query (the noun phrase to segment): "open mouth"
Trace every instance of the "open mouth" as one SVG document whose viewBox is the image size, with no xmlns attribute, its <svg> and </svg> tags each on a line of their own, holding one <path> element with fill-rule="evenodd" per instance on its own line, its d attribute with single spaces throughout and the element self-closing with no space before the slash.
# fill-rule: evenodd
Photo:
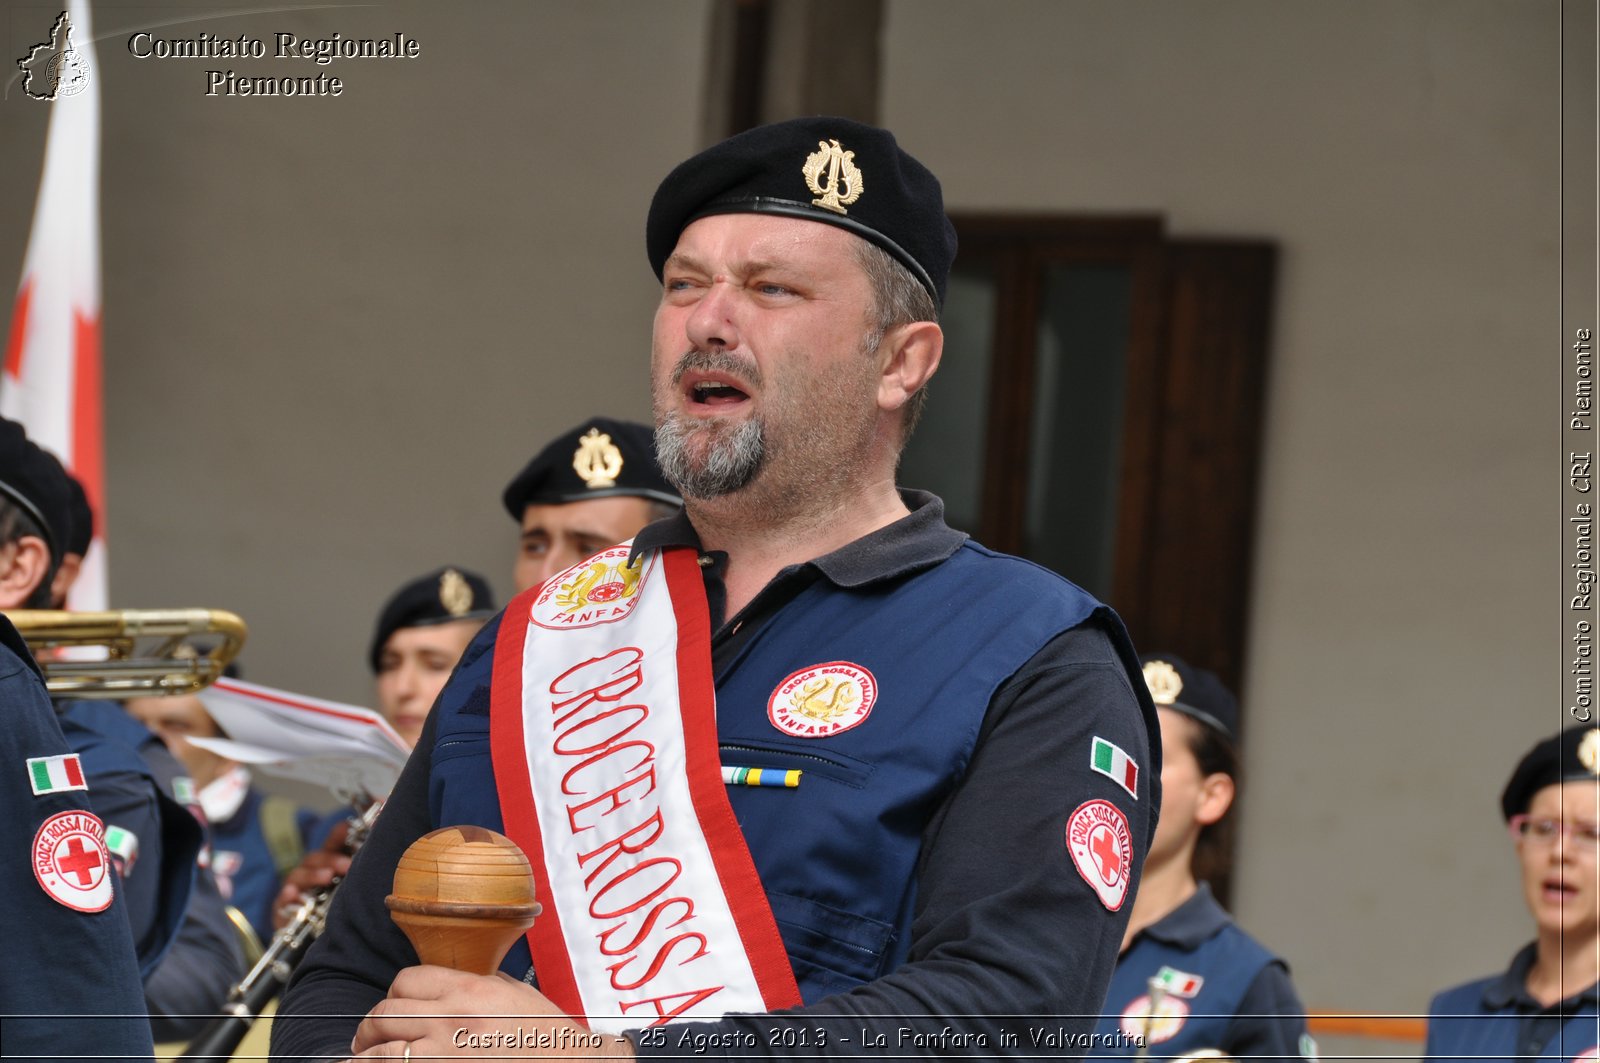
<svg viewBox="0 0 1600 1063">
<path fill-rule="evenodd" d="M 691 405 L 703 407 L 729 407 L 747 401 L 750 395 L 729 376 L 695 373 L 685 375 L 682 384 Z"/>
<path fill-rule="evenodd" d="M 1576 887 L 1558 878 L 1548 878 L 1542 882 L 1541 889 L 1543 898 L 1548 902 L 1554 904 L 1561 904 L 1574 897 L 1577 892 Z"/>
</svg>

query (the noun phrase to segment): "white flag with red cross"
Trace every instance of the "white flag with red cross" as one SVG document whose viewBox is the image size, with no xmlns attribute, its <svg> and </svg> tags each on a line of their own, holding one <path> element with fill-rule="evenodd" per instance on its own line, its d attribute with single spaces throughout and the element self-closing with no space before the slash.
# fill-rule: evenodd
<svg viewBox="0 0 1600 1063">
<path fill-rule="evenodd" d="M 91 19 L 86 0 L 70 0 L 66 14 L 54 27 L 40 26 L 41 38 L 25 68 L 25 104 L 50 107 L 43 172 L 0 377 L 0 415 L 23 424 L 32 440 L 54 453 L 82 484 L 95 515 L 96 533 L 71 596 L 72 609 L 104 609 L 107 597 L 104 530 L 104 483 L 101 381 L 101 279 L 99 217 L 99 95 Z"/>
</svg>

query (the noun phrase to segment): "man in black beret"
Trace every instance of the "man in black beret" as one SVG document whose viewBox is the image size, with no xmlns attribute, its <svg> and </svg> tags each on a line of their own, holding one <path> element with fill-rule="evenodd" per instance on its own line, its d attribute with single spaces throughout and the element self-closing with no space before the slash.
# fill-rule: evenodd
<svg viewBox="0 0 1600 1063">
<path fill-rule="evenodd" d="M 694 156 L 661 182 L 647 220 L 647 253 L 663 285 L 652 332 L 652 390 L 658 459 L 686 509 L 515 603 L 469 646 L 282 1009 L 273 1034 L 277 1058 L 527 1055 L 1002 1055 L 1038 1052 L 1039 1015 L 1058 1039 L 1091 1033 L 1117 953 L 1159 801 L 1155 717 L 1132 646 L 1111 610 L 1046 570 L 981 548 L 944 523 L 938 499 L 894 487 L 895 466 L 944 345 L 937 317 L 956 243 L 936 179 L 883 129 L 819 116 L 753 129 Z M 489 978 L 423 966 L 382 903 L 405 846 L 446 823 L 503 830 L 529 854 L 545 911 Z M 1128 770 L 1114 779 L 1093 766 L 1097 741 L 1122 750 Z"/>
<path fill-rule="evenodd" d="M 673 515 L 682 507 L 681 496 L 664 480 L 655 457 L 653 431 L 648 425 L 596 416 L 553 439 L 509 482 L 502 495 L 503 506 L 520 527 L 519 551 L 513 575 L 519 593 L 611 545 L 631 539 L 647 523 Z"/>
<path fill-rule="evenodd" d="M 93 786 L 81 758 L 68 746 L 33 657 L 10 620 L 0 615 L 0 801 L 7 814 L 0 818 L 0 893 L 7 907 L 7 961 L 0 965 L 0 1000 L 4 1005 L 5 1052 L 24 1058 L 148 1058 L 153 1050 L 126 894 L 114 870 L 106 823 L 90 802 Z M 47 592 L 53 540 L 46 464 L 19 424 L 0 418 L 0 614 L 27 607 Z"/>
<path fill-rule="evenodd" d="M 1520 867 L 1523 898 L 1535 925 L 1536 939 L 1518 952 L 1504 972 L 1460 985 L 1436 995 L 1430 1006 L 1425 1053 L 1427 1060 L 1472 1059 L 1594 1060 L 1600 1020 L 1600 821 L 1600 729 L 1589 723 L 1570 727 L 1536 744 L 1518 763 L 1502 793 L 1500 805 Z"/>
</svg>

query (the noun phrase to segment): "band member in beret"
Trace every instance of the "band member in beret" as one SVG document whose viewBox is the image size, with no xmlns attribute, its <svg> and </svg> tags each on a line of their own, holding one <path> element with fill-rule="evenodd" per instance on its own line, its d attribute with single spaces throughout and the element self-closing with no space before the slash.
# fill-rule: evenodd
<svg viewBox="0 0 1600 1063">
<path fill-rule="evenodd" d="M 956 243 L 936 178 L 884 129 L 816 116 L 750 130 L 690 158 L 659 185 L 646 225 L 647 256 L 662 283 L 651 350 L 657 457 L 687 509 L 520 595 L 469 647 L 287 996 L 273 1031 L 276 1059 L 662 1055 L 967 1057 L 1060 1054 L 1035 1037 L 1073 1038 L 1092 1032 L 1127 920 L 1160 795 L 1155 716 L 1131 645 L 1112 611 L 1053 573 L 985 549 L 946 525 L 936 497 L 894 487 L 896 462 L 944 344 L 937 317 Z M 383 904 L 403 851 L 424 834 L 449 824 L 503 831 L 529 855 L 544 910 L 490 978 L 424 965 Z M 1100 747 L 1115 751 L 1116 773 L 1095 770 Z"/>
<path fill-rule="evenodd" d="M 602 417 L 593 417 L 549 442 L 505 488 L 502 498 L 505 509 L 520 526 L 519 554 L 514 569 L 515 590 L 522 591 L 604 549 L 634 537 L 647 523 L 677 514 L 682 504 L 681 496 L 664 480 L 655 457 L 653 431 L 648 425 Z"/>
<path fill-rule="evenodd" d="M 1162 752 L 1162 809 L 1108 995 L 1092 1057 L 1183 1058 L 1208 1050 L 1232 1059 L 1316 1057 L 1315 1046 L 1307 1032 L 1305 1014 L 1284 962 L 1239 928 L 1214 898 L 1203 877 L 1225 871 L 1226 838 L 1238 774 L 1238 702 L 1215 675 L 1169 653 L 1145 655 L 1143 671 L 1160 719 Z"/>
<path fill-rule="evenodd" d="M 1516 954 L 1505 972 L 1442 991 L 1431 1003 L 1425 1053 L 1428 1060 L 1595 1060 L 1600 1017 L 1600 865 L 1600 728 L 1587 724 L 1568 728 L 1534 746 L 1520 761 L 1501 795 L 1501 809 L 1521 871 L 1522 893 L 1535 927 L 1535 939 Z"/>
<path fill-rule="evenodd" d="M 408 745 L 416 745 L 429 710 L 464 650 L 496 608 L 491 590 L 484 577 L 463 568 L 446 566 L 408 582 L 388 600 L 379 615 L 368 652 L 368 662 L 374 675 L 379 709 Z"/>
<path fill-rule="evenodd" d="M 7 812 L 0 820 L 0 895 L 6 903 L 6 962 L 0 964 L 0 1012 L 4 1012 L 4 1052 L 24 1058 L 151 1058 L 152 1039 L 124 894 L 113 867 L 105 824 L 90 805 L 91 790 L 80 757 L 70 750 L 45 689 L 40 670 L 13 624 L 0 614 L 0 764 L 0 804 Z M 16 423 L 0 419 L 0 611 L 7 612 L 37 604 L 41 587 L 47 595 L 55 533 L 47 518 L 35 447 Z"/>
</svg>

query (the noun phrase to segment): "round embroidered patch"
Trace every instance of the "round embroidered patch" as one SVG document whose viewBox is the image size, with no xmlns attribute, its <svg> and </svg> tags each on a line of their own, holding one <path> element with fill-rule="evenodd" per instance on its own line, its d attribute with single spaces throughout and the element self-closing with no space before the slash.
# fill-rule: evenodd
<svg viewBox="0 0 1600 1063">
<path fill-rule="evenodd" d="M 1104 907 L 1112 911 L 1118 910 L 1127 896 L 1133 853 L 1131 833 L 1126 817 L 1117 806 L 1103 799 L 1093 799 L 1082 804 L 1071 814 L 1065 831 L 1066 845 L 1080 875 L 1094 890 Z"/>
<path fill-rule="evenodd" d="M 629 615 L 637 605 L 639 592 L 656 563 L 657 555 L 651 554 L 634 567 L 627 565 L 631 547 L 625 545 L 607 549 L 553 577 L 544 584 L 531 607 L 530 621 L 538 626 L 554 630 L 585 628 L 618 621 Z"/>
<path fill-rule="evenodd" d="M 104 843 L 105 829 L 101 820 L 89 812 L 74 810 L 59 813 L 44 821 L 36 834 L 32 848 L 32 861 L 36 878 L 49 897 L 69 908 L 85 913 L 101 912 L 110 905 L 113 895 L 110 854 Z"/>
<path fill-rule="evenodd" d="M 1190 1011 L 1186 1001 L 1166 995 L 1152 1010 L 1152 999 L 1147 993 L 1135 999 L 1123 1013 L 1121 1019 L 1121 1029 L 1128 1037 L 1144 1037 L 1146 1045 L 1153 1045 L 1170 1039 L 1180 1031 Z"/>
<path fill-rule="evenodd" d="M 817 738 L 830 736 L 856 727 L 867 718 L 878 697 L 878 684 L 872 673 L 863 667 L 844 661 L 832 661 L 794 671 L 776 687 L 769 699 L 768 718 L 777 729 L 794 737 Z"/>
</svg>

